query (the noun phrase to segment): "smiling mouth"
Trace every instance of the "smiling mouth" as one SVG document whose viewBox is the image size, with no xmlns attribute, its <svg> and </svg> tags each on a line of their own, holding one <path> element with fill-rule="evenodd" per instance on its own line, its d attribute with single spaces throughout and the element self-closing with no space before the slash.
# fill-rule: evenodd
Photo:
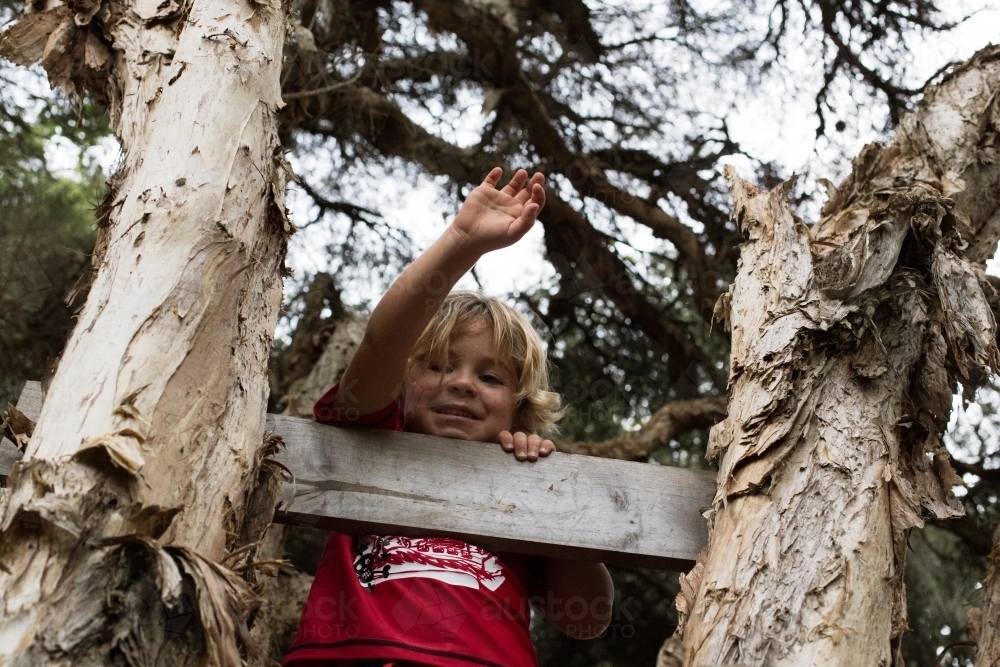
<svg viewBox="0 0 1000 667">
<path fill-rule="evenodd" d="M 458 417 L 475 420 L 477 417 L 469 411 L 461 408 L 449 407 L 435 409 L 435 413 L 441 415 L 453 416 Z"/>
</svg>

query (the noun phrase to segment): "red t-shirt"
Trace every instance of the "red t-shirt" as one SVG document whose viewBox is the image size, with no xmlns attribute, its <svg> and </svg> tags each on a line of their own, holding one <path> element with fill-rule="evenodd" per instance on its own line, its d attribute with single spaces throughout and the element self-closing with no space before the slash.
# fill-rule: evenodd
<svg viewBox="0 0 1000 667">
<path fill-rule="evenodd" d="M 328 539 L 300 621 L 297 637 L 285 657 L 283 667 L 328 664 L 332 661 L 381 659 L 409 662 L 436 667 L 537 667 L 537 658 L 529 635 L 530 609 L 528 598 L 532 578 L 540 572 L 537 559 L 517 554 L 493 553 L 463 541 L 445 537 L 361 536 L 332 532 Z M 332 404 L 339 385 L 335 385 L 314 405 L 315 418 L 324 423 L 361 425 L 392 430 L 405 430 L 398 401 L 370 415 L 339 414 Z"/>
</svg>

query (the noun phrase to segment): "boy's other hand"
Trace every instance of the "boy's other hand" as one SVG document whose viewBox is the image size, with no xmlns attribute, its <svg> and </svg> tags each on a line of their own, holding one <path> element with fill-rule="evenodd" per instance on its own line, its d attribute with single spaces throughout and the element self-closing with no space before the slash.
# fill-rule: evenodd
<svg viewBox="0 0 1000 667">
<path fill-rule="evenodd" d="M 527 434 L 523 432 L 516 432 L 502 431 L 497 438 L 505 451 L 514 454 L 518 461 L 535 461 L 541 456 L 547 456 L 555 450 L 555 446 L 553 442 L 536 434 Z"/>
<path fill-rule="evenodd" d="M 483 183 L 476 187 L 466 199 L 452 225 L 463 243 L 467 243 L 479 253 L 484 253 L 511 245 L 520 239 L 533 225 L 537 215 L 545 204 L 544 177 L 541 173 L 534 173 L 529 179 L 527 171 L 521 169 L 516 172 L 506 186 L 498 190 L 496 187 L 503 173 L 501 167 L 496 167 L 488 174 Z"/>
</svg>

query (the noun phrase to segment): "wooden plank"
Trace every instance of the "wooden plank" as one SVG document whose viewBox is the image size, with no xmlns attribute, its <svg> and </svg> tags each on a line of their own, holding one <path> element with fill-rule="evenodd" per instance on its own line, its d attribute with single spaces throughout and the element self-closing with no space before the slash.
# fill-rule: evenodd
<svg viewBox="0 0 1000 667">
<path fill-rule="evenodd" d="M 271 415 L 270 427 L 290 445 L 276 458 L 295 473 L 295 483 L 284 484 L 276 521 L 359 532 L 419 535 L 431 533 L 457 537 L 491 549 L 665 569 L 688 569 L 707 540 L 707 528 L 700 509 L 710 506 L 716 489 L 714 473 L 632 462 L 556 453 L 533 463 L 518 462 L 497 445 L 463 442 L 418 434 L 332 427 L 305 420 Z"/>
<path fill-rule="evenodd" d="M 295 481 L 282 484 L 275 522 L 363 533 L 415 535 L 434 534 L 461 538 L 489 549 L 674 570 L 688 569 L 707 540 L 707 529 L 700 510 L 710 505 L 715 492 L 715 473 L 558 453 L 533 463 L 518 462 L 495 445 L 458 441 L 417 434 L 332 427 L 293 417 L 268 415 L 268 428 L 281 435 L 289 447 L 275 457 L 293 473 Z M 42 405 L 39 383 L 28 383 L 17 406 L 29 417 L 36 420 Z M 10 474 L 0 451 L 0 475 Z"/>
<path fill-rule="evenodd" d="M 23 388 L 18 400 L 16 407 L 30 419 L 36 422 L 40 414 L 42 400 L 41 383 L 37 381 L 28 381 Z M 6 438 L 1 438 L 0 443 L 0 477 L 9 475 L 14 463 L 22 458 L 22 454 L 15 444 Z"/>
</svg>

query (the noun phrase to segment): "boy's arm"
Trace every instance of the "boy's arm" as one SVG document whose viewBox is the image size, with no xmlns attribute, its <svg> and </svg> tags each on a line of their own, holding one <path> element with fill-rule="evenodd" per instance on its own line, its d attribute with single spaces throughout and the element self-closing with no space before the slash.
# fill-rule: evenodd
<svg viewBox="0 0 1000 667">
<path fill-rule="evenodd" d="M 526 171 L 520 169 L 502 190 L 495 189 L 503 171 L 498 167 L 469 195 L 456 217 L 439 239 L 410 265 L 388 290 L 372 313 L 364 337 L 344 374 L 336 399 L 335 408 L 357 410 L 357 414 L 368 414 L 386 406 L 395 399 L 404 376 L 408 354 L 455 283 L 487 252 L 514 244 L 529 230 L 544 202 L 543 175 L 536 173 L 529 179 Z"/>
<path fill-rule="evenodd" d="M 613 582 L 604 564 L 548 557 L 544 559 L 544 601 L 539 605 L 547 618 L 562 632 L 576 639 L 592 639 L 602 634 L 611 622 L 614 593 Z"/>
</svg>

